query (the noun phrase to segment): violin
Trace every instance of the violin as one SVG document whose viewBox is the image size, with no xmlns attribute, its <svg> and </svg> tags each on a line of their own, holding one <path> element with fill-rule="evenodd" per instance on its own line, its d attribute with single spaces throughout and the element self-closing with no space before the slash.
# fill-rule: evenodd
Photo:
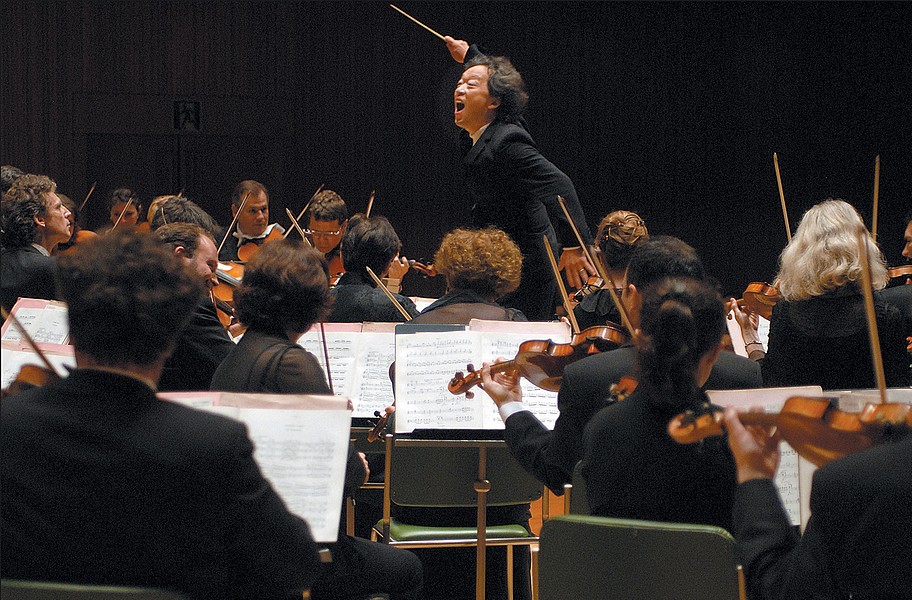
<svg viewBox="0 0 912 600">
<path fill-rule="evenodd" d="M 63 244 L 58 244 L 52 253 L 52 255 L 57 256 L 72 254 L 80 244 L 82 244 L 94 238 L 98 237 L 98 234 L 92 231 L 79 229 L 74 234 L 71 239 Z"/>
<path fill-rule="evenodd" d="M 570 343 L 557 344 L 550 340 L 532 340 L 521 343 L 514 359 L 492 365 L 491 369 L 492 373 L 509 371 L 515 369 L 525 378 L 538 387 L 550 391 L 559 391 L 564 367 L 590 355 L 615 349 L 627 343 L 628 339 L 619 326 L 612 324 L 602 326 L 593 326 L 575 335 Z M 465 393 L 467 398 L 473 397 L 471 388 L 481 383 L 481 373 L 471 365 L 467 365 L 468 377 L 462 372 L 457 372 L 446 387 L 454 395 Z"/>
<path fill-rule="evenodd" d="M 272 241 L 279 240 L 284 238 L 284 234 L 280 232 L 278 227 L 273 227 L 269 234 L 258 244 L 251 240 L 245 240 L 237 249 L 238 260 L 242 262 L 247 262 L 254 256 L 259 249 L 261 245 L 268 243 Z"/>
<path fill-rule="evenodd" d="M 601 290 L 605 285 L 605 281 L 599 276 L 590 276 L 585 284 L 571 296 L 571 299 L 575 304 L 579 304 L 585 297 L 590 295 L 597 291 Z M 620 292 L 620 289 L 615 291 Z"/>
<path fill-rule="evenodd" d="M 45 367 L 31 364 L 26 364 L 21 367 L 14 380 L 5 388 L 0 391 L 0 398 L 17 395 L 28 390 L 38 387 L 42 387 L 46 385 L 60 380 L 59 374 Z"/>
<path fill-rule="evenodd" d="M 902 277 L 906 277 L 905 284 L 912 284 L 912 264 L 908 264 L 888 268 L 887 270 L 889 279 L 894 279 Z"/>
<path fill-rule="evenodd" d="M 408 261 L 410 268 L 415 269 L 415 270 L 427 277 L 435 277 L 439 274 L 433 264 L 425 264 L 421 262 L 414 260 L 410 260 Z"/>
<path fill-rule="evenodd" d="M 770 321 L 773 308 L 780 299 L 781 301 L 781 295 L 777 288 L 769 284 L 761 282 L 753 282 L 748 285 L 742 295 L 741 299 L 737 300 L 738 305 L 747 311 L 758 315 Z"/>
<path fill-rule="evenodd" d="M 878 443 L 905 436 L 912 427 L 912 406 L 900 403 L 867 404 L 860 413 L 851 413 L 840 410 L 836 399 L 802 397 L 798 396 L 788 399 L 779 413 L 740 412 L 737 416 L 744 425 L 775 426 L 783 438 L 801 456 L 819 466 L 852 453 L 866 449 Z M 722 435 L 724 431 L 721 408 L 706 405 L 701 412 L 690 410 L 675 417 L 668 425 L 668 433 L 677 443 L 690 444 L 711 436 Z"/>
<path fill-rule="evenodd" d="M 240 283 L 244 273 L 244 265 L 238 262 L 220 263 L 215 273 L 219 284 L 213 287 L 211 291 L 213 302 L 217 310 L 220 322 L 227 328 L 233 323 L 234 315 L 233 298 L 234 290 Z"/>
</svg>

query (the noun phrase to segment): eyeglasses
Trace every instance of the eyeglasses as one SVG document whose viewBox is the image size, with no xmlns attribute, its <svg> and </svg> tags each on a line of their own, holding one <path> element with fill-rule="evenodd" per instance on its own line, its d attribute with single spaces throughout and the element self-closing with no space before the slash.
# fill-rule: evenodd
<svg viewBox="0 0 912 600">
<path fill-rule="evenodd" d="M 320 231 L 304 228 L 303 232 L 308 235 L 329 237 L 339 235 L 342 233 L 342 229 L 334 231 Z"/>
</svg>

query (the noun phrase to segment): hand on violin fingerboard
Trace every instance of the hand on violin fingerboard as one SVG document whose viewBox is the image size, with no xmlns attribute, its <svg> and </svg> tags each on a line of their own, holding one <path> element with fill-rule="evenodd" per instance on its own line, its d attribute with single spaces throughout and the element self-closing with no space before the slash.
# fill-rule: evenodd
<svg viewBox="0 0 912 600">
<path fill-rule="evenodd" d="M 520 375 L 517 370 L 513 370 L 502 372 L 491 373 L 491 365 L 506 361 L 505 358 L 500 357 L 492 363 L 484 362 L 481 371 L 481 378 L 482 382 L 480 386 L 492 399 L 498 407 L 510 402 L 518 402 L 522 401 L 522 390 L 520 384 Z"/>
<path fill-rule="evenodd" d="M 391 261 L 387 275 L 388 279 L 401 281 L 405 274 L 409 271 L 410 265 L 407 258 L 403 256 L 398 256 Z"/>
<path fill-rule="evenodd" d="M 728 433 L 728 442 L 737 465 L 737 474 L 739 484 L 754 479 L 773 479 L 778 469 L 780 458 L 779 442 L 780 438 L 775 427 L 756 425 L 745 427 L 741 422 L 735 409 L 731 407 L 727 407 L 724 412 L 724 420 Z"/>
</svg>

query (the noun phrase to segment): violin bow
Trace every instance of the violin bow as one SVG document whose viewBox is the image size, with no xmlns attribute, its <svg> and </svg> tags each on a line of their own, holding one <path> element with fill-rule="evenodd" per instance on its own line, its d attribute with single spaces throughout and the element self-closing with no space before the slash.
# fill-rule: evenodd
<svg viewBox="0 0 912 600">
<path fill-rule="evenodd" d="M 118 225 L 121 221 L 126 211 L 132 204 L 134 199 L 130 197 L 127 202 L 125 206 L 122 210 L 120 214 L 112 227 L 110 231 L 113 231 Z"/>
<path fill-rule="evenodd" d="M 880 396 L 881 404 L 886 403 L 886 384 L 875 313 L 869 255 L 865 237 L 867 232 L 864 227 L 860 226 L 857 232 L 857 243 L 862 265 L 862 293 L 864 300 L 868 327 L 870 347 L 872 356 L 873 367 Z"/>
<path fill-rule="evenodd" d="M 61 377 L 53 365 L 49 361 L 44 353 L 30 335 L 15 315 L 9 312 L 4 308 L 0 306 L 0 312 L 5 320 L 9 318 L 31 350 L 35 352 L 48 370 L 60 379 Z"/>
<path fill-rule="evenodd" d="M 97 182 L 96 180 L 90 187 L 83 201 L 79 207 L 79 213 L 81 214 L 83 209 L 96 188 Z"/>
<path fill-rule="evenodd" d="M 615 291 L 617 289 L 614 281 L 600 260 L 595 260 L 589 251 L 575 223 L 566 206 L 565 200 L 562 196 L 558 195 L 557 199 L 579 242 L 587 259 L 596 269 L 603 280 L 608 282 L 608 289 L 609 295 L 618 310 L 621 317 L 623 326 L 626 328 L 632 339 L 636 338 L 635 332 L 626 309 Z"/>
<path fill-rule="evenodd" d="M 879 191 L 880 173 L 880 156 L 877 154 L 875 161 L 874 187 L 873 190 L 873 209 L 871 233 L 872 237 L 876 242 L 877 236 L 878 212 Z"/>
<path fill-rule="evenodd" d="M 294 216 L 290 209 L 286 208 L 286 212 L 294 228 L 298 231 L 301 236 L 303 241 L 308 245 L 312 247 L 313 246 L 309 239 L 306 236 L 303 230 Z M 284 237 L 283 235 L 284 240 L 287 236 L 287 231 Z"/>
<path fill-rule="evenodd" d="M 560 292 L 564 308 L 570 321 L 574 335 L 580 332 L 579 325 L 574 313 L 573 308 L 562 279 L 552 250 L 547 235 L 543 235 L 542 238 L 552 269 L 555 278 Z"/>
<path fill-rule="evenodd" d="M 785 198 L 782 183 L 777 153 L 773 152 L 773 158 L 776 178 L 777 180 L 778 190 L 785 224 L 788 242 L 791 242 L 792 237 L 790 228 L 790 224 L 787 211 Z"/>
<path fill-rule="evenodd" d="M 385 294 L 407 321 L 411 321 L 413 319 L 409 314 L 388 289 L 370 267 L 365 267 L 366 270 L 375 283 Z"/>
<path fill-rule="evenodd" d="M 331 394 L 335 395 L 330 367 L 330 363 L 328 351 L 328 345 L 326 339 L 326 334 L 324 324 L 321 320 L 320 325 L 321 337 L 325 361 L 328 382 Z"/>
<path fill-rule="evenodd" d="M 390 3 L 389 6 L 401 14 L 437 37 L 444 42 L 444 36 L 415 18 L 410 15 L 396 6 Z"/>
<path fill-rule="evenodd" d="M 301 220 L 312 203 L 316 197 L 324 188 L 325 184 L 321 184 L 314 193 L 299 213 L 296 219 L 297 221 Z M 289 231 L 285 232 L 283 239 L 287 238 L 291 231 L 290 229 Z M 296 221 L 293 218 L 292 221 Z"/>
<path fill-rule="evenodd" d="M 372 190 L 368 201 L 367 206 L 365 213 L 365 218 L 369 218 L 372 207 L 374 202 L 376 190 Z"/>
<path fill-rule="evenodd" d="M 217 254 L 219 254 L 228 238 L 231 234 L 237 222 L 239 216 L 246 204 L 250 192 L 249 191 L 244 194 L 241 203 L 224 235 L 222 240 L 217 249 Z"/>
</svg>

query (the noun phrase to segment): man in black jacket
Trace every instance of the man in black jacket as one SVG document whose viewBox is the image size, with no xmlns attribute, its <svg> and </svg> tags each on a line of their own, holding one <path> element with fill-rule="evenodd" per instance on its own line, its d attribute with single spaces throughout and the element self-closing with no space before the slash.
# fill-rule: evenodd
<svg viewBox="0 0 912 600">
<path fill-rule="evenodd" d="M 515 458 L 532 474 L 558 494 L 563 494 L 563 484 L 571 482 L 574 467 L 582 457 L 582 440 L 585 426 L 598 411 L 610 403 L 610 387 L 625 375 L 636 377 L 636 351 L 631 345 L 594 355 L 571 364 L 564 371 L 558 398 L 559 415 L 553 431 L 549 431 L 521 402 L 511 402 L 500 405 L 500 413 L 505 422 L 505 439 Z M 637 247 L 628 267 L 627 284 L 622 295 L 622 301 L 628 311 L 632 325 L 637 328 L 639 324 L 640 289 L 663 278 L 674 276 L 702 279 L 706 277 L 703 265 L 694 249 L 679 239 L 668 236 L 655 236 Z M 758 363 L 729 352 L 721 352 L 704 389 L 736 389 L 761 387 L 762 383 Z"/>
<path fill-rule="evenodd" d="M 297 598 L 321 573 L 317 550 L 306 522 L 291 514 L 260 471 L 244 425 L 228 418 L 157 399 L 155 388 L 165 357 L 204 291 L 200 281 L 189 274 L 173 253 L 147 236 L 115 232 L 62 259 L 59 280 L 62 297 L 68 303 L 70 337 L 75 349 L 77 369 L 65 379 L 4 400 L 0 406 L 0 455 L 2 459 L 0 516 L 3 538 L 2 578 L 168 588 L 195 598 Z"/>
</svg>

